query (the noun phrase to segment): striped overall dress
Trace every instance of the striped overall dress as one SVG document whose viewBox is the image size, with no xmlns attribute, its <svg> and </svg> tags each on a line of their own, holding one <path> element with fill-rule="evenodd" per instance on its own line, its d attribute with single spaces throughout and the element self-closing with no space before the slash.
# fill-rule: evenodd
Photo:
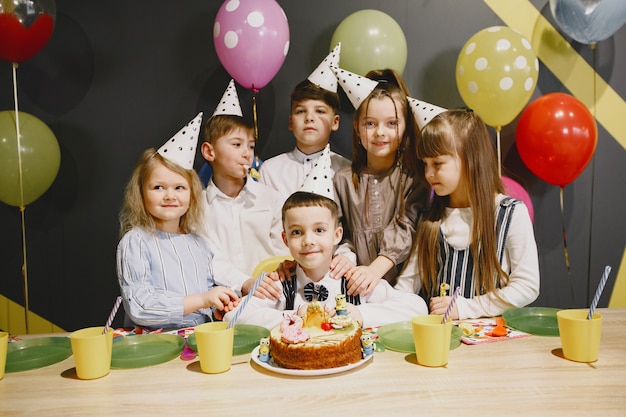
<svg viewBox="0 0 626 417">
<path fill-rule="evenodd" d="M 442 283 L 446 283 L 450 285 L 451 291 L 460 285 L 461 291 L 460 295 L 466 298 L 473 298 L 476 293 L 476 281 L 474 278 L 474 260 L 471 248 L 456 249 L 447 242 L 440 229 L 439 239 L 440 243 L 439 259 L 438 260 L 440 266 L 437 281 L 437 285 L 434 290 L 436 291 Z M 507 235 L 511 218 L 516 204 L 520 203 L 520 201 L 506 196 L 498 205 L 496 209 L 496 219 L 497 255 L 498 260 L 501 266 L 502 264 Z M 438 294 L 421 294 L 427 301 L 430 297 L 440 295 Z M 481 288 L 479 294 L 485 293 Z"/>
</svg>

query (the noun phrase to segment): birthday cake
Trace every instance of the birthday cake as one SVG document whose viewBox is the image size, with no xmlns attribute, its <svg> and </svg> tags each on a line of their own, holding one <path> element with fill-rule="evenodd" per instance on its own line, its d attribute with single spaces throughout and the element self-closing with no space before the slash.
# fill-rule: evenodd
<svg viewBox="0 0 626 417">
<path fill-rule="evenodd" d="M 305 370 L 335 368 L 358 362 L 362 359 L 361 329 L 358 323 L 347 315 L 335 315 L 330 318 L 321 303 L 315 301 L 308 304 L 304 317 L 293 314 L 286 314 L 281 324 L 272 329 L 270 333 L 270 356 L 276 364 L 284 368 Z"/>
</svg>

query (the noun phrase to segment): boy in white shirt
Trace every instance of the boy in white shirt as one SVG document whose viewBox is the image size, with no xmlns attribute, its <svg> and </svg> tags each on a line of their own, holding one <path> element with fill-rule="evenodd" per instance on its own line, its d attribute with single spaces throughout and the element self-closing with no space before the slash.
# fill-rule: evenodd
<svg viewBox="0 0 626 417">
<path fill-rule="evenodd" d="M 259 170 L 260 176 L 259 181 L 277 190 L 281 195 L 284 202 L 291 194 L 300 189 L 310 171 L 328 144 L 331 133 L 338 130 L 340 117 L 338 113 L 340 105 L 336 77 L 330 69 L 329 65 L 338 65 L 340 49 L 340 43 L 333 50 L 308 78 L 297 85 L 291 95 L 291 113 L 289 117 L 289 129 L 293 132 L 296 142 L 296 146 L 292 151 L 280 154 L 264 161 Z M 349 160 L 338 154 L 331 152 L 331 163 L 332 173 L 351 164 Z"/>
<path fill-rule="evenodd" d="M 291 95 L 291 113 L 289 117 L 289 128 L 293 133 L 296 140 L 296 146 L 292 151 L 277 155 L 264 161 L 259 170 L 260 175 L 259 182 L 268 185 L 279 192 L 283 202 L 293 193 L 300 189 L 309 174 L 328 146 L 331 133 L 339 129 L 339 113 L 340 101 L 337 91 L 337 80 L 329 65 L 338 65 L 341 44 L 337 45 L 308 77 L 295 87 Z M 349 245 L 342 245 L 337 250 L 336 255 L 344 255 L 335 257 L 332 266 L 332 274 L 341 276 L 356 264 L 356 256 Z M 349 167 L 352 163 L 342 156 L 329 150 L 330 156 L 330 175 L 344 167 Z"/>
<path fill-rule="evenodd" d="M 251 297 L 246 308 L 239 313 L 235 310 L 225 314 L 224 321 L 230 321 L 238 313 L 237 323 L 254 324 L 270 329 L 279 324 L 285 312 L 290 313 L 303 314 L 309 301 L 316 299 L 323 303 L 332 316 L 335 312 L 335 297 L 340 294 L 346 295 L 348 314 L 364 327 L 376 327 L 393 322 L 409 320 L 414 316 L 429 314 L 425 301 L 417 294 L 396 290 L 382 279 L 368 296 L 351 296 L 347 294 L 346 278 L 336 279 L 328 276 L 335 246 L 341 241 L 343 232 L 339 221 L 338 206 L 332 198 L 332 183 L 329 187 L 324 181 L 325 176 L 310 175 L 307 180 L 317 180 L 317 185 L 304 184 L 303 190 L 292 194 L 283 205 L 282 212 L 283 227 L 282 238 L 297 263 L 295 270 L 282 282 L 277 280 L 275 284 L 280 288 L 281 296 L 277 299 Z"/>
<path fill-rule="evenodd" d="M 269 257 L 289 254 L 281 241 L 281 197 L 275 190 L 251 179 L 248 174 L 254 153 L 256 141 L 253 125 L 242 117 L 239 101 L 233 80 L 231 80 L 226 92 L 212 117 L 204 123 L 204 141 L 201 146 L 201 154 L 211 165 L 213 173 L 203 195 L 207 232 L 211 246 L 217 254 L 214 261 L 215 275 L 219 277 L 221 283 L 246 293 L 254 282 L 250 275 L 259 262 Z"/>
</svg>

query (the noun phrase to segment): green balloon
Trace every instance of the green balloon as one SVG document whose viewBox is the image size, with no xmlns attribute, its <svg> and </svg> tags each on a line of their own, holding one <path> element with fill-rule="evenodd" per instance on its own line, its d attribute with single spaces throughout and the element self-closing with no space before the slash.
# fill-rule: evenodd
<svg viewBox="0 0 626 417">
<path fill-rule="evenodd" d="M 57 175 L 60 165 L 60 147 L 54 134 L 46 124 L 37 118 L 27 113 L 19 112 L 20 139 L 19 154 L 18 149 L 15 111 L 0 111 L 0 201 L 13 206 L 22 207 L 36 200 L 50 187 Z M 20 157 L 21 159 L 22 185 L 20 188 Z"/>
<path fill-rule="evenodd" d="M 365 9 L 351 14 L 340 23 L 333 34 L 330 45 L 331 51 L 337 43 L 341 41 L 341 49 L 339 66 L 343 69 L 364 76 L 369 70 L 392 68 L 401 75 L 406 65 L 407 57 L 407 44 L 403 31 L 397 22 L 390 16 L 378 10 Z"/>
</svg>

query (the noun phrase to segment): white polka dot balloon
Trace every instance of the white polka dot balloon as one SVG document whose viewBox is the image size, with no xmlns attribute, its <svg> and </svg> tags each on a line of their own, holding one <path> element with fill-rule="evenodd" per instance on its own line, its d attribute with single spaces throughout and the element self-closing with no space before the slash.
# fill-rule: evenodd
<svg viewBox="0 0 626 417">
<path fill-rule="evenodd" d="M 257 0 L 253 1 L 237 0 L 226 0 L 219 9 L 214 22 L 213 35 L 216 52 L 220 61 L 232 78 L 245 88 L 258 91 L 270 82 L 283 64 L 289 49 L 289 28 L 287 18 L 283 10 L 275 0 Z"/>
<path fill-rule="evenodd" d="M 468 40 L 460 52 L 457 60 L 456 71 L 457 87 L 466 105 L 479 114 L 488 125 L 499 128 L 511 122 L 522 110 L 530 98 L 536 86 L 539 66 L 538 60 L 529 41 L 519 33 L 505 26 L 495 26 L 479 31 Z"/>
</svg>

